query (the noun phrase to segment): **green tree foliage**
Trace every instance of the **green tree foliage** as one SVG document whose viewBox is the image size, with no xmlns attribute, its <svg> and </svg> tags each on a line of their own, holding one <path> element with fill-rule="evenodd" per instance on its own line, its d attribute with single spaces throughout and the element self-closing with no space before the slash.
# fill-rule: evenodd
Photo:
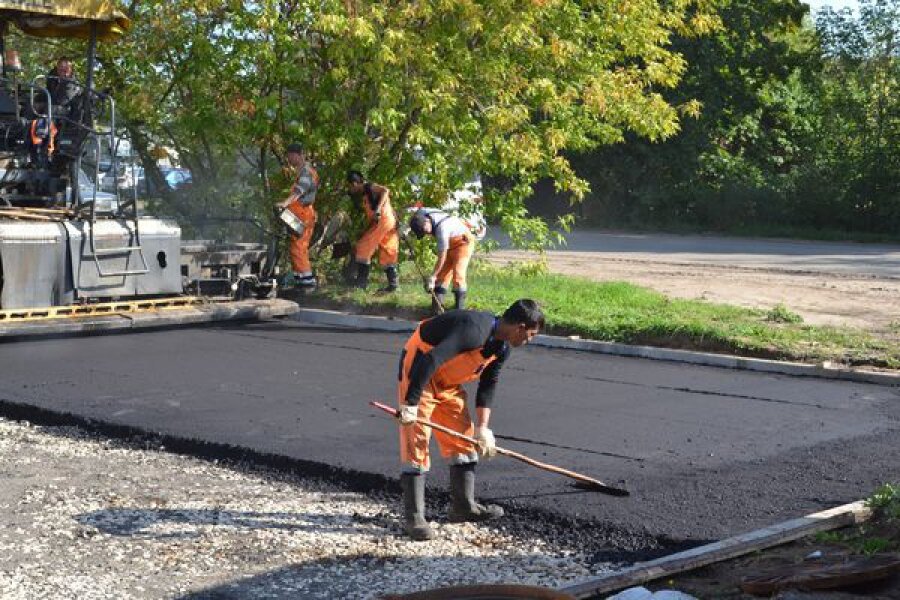
<svg viewBox="0 0 900 600">
<path fill-rule="evenodd" d="M 599 155 L 575 159 L 580 172 L 594 172 L 590 182 L 598 193 L 591 198 L 598 220 L 660 226 L 682 223 L 699 223 L 705 226 L 722 227 L 756 214 L 756 204 L 766 193 L 761 169 L 783 168 L 794 159 L 795 150 L 777 130 L 794 125 L 781 109 L 770 106 L 791 74 L 809 59 L 809 41 L 803 40 L 800 23 L 806 9 L 798 0 L 726 0 L 720 11 L 723 26 L 712 35 L 678 40 L 677 45 L 688 64 L 682 85 L 668 94 L 674 104 L 693 97 L 703 106 L 699 118 L 684 120 L 682 133 L 663 144 L 649 144 L 631 137 L 626 144 L 601 150 Z"/>
<path fill-rule="evenodd" d="M 677 44 L 689 64 L 683 83 L 669 99 L 676 104 L 684 97 L 698 98 L 704 108 L 699 119 L 685 122 L 682 134 L 658 145 L 637 140 L 574 160 L 580 172 L 588 172 L 596 192 L 585 208 L 594 208 L 600 222 L 663 227 L 681 224 L 723 230 L 762 226 L 881 232 L 896 232 L 900 223 L 900 117 L 900 95 L 898 91 L 900 4 L 899 0 L 863 0 L 859 14 L 822 10 L 814 26 L 805 14 L 806 8 L 795 0 L 731 0 L 721 11 L 724 27 L 713 35 Z"/>
<path fill-rule="evenodd" d="M 858 17 L 854 18 L 848 11 L 836 12 L 827 9 L 818 16 L 817 25 L 825 57 L 822 81 L 819 90 L 822 100 L 821 136 L 823 143 L 817 155 L 820 173 L 831 177 L 842 225 L 869 231 L 896 231 L 900 223 L 900 0 L 863 0 Z"/>
<path fill-rule="evenodd" d="M 439 203 L 473 173 L 502 178 L 504 185 L 486 197 L 487 213 L 502 220 L 515 239 L 545 241 L 548 231 L 544 224 L 529 217 L 523 205 L 536 180 L 550 178 L 559 191 L 580 199 L 589 189 L 567 160 L 566 151 L 584 152 L 634 136 L 657 141 L 679 132 L 679 110 L 696 111 L 687 97 L 675 104 L 661 95 L 680 81 L 686 62 L 672 42 L 711 32 L 718 26 L 715 0 L 421 0 L 402 2 L 351 0 L 280 0 L 240 1 L 132 0 L 127 8 L 135 26 L 122 45 L 103 47 L 103 76 L 116 90 L 131 133 L 146 160 L 153 144 L 175 147 L 182 162 L 194 171 L 202 201 L 180 207 L 183 213 L 216 211 L 225 197 L 243 212 L 259 212 L 284 193 L 288 180 L 280 171 L 281 155 L 286 144 L 301 139 L 315 160 L 325 183 L 321 204 L 325 212 L 345 201 L 339 192 L 345 170 L 358 167 L 393 189 L 400 202 Z M 415 198 L 410 176 L 425 183 Z"/>
</svg>

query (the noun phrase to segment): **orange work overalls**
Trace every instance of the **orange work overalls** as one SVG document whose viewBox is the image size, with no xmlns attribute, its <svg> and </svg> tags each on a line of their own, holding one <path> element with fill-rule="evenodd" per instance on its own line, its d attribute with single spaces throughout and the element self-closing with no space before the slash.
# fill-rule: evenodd
<svg viewBox="0 0 900 600">
<path fill-rule="evenodd" d="M 418 402 L 418 417 L 447 427 L 471 437 L 474 433 L 474 427 L 467 408 L 467 394 L 461 385 L 479 379 L 484 369 L 497 358 L 493 355 L 486 358 L 482 356 L 482 346 L 457 355 L 439 367 L 425 387 Z M 429 443 L 431 428 L 414 423 L 400 428 L 400 454 L 403 470 L 425 472 L 430 469 Z M 477 450 L 474 445 L 439 431 L 433 431 L 443 458 L 452 464 L 463 464 L 477 462 L 478 458 Z M 429 352 L 433 347 L 422 340 L 420 332 L 421 324 L 405 345 L 401 360 L 399 391 L 399 404 L 404 405 L 409 382 L 410 371 L 417 356 Z"/>
<path fill-rule="evenodd" d="M 396 217 L 389 201 L 385 203 L 379 220 L 375 223 L 374 212 L 371 206 L 372 191 L 368 184 L 362 198 L 363 206 L 369 226 L 357 242 L 355 250 L 355 258 L 358 263 L 369 264 L 376 250 L 379 250 L 379 262 L 382 268 L 397 264 L 399 251 L 399 237 L 396 227 Z"/>
<path fill-rule="evenodd" d="M 467 233 L 451 238 L 446 259 L 444 264 L 436 276 L 436 282 L 437 286 L 447 289 L 452 278 L 454 290 L 467 290 L 466 278 L 468 265 L 475 249 L 475 235 Z"/>
<path fill-rule="evenodd" d="M 288 205 L 289 210 L 303 222 L 305 227 L 301 236 L 291 234 L 290 243 L 290 254 L 292 270 L 297 273 L 311 273 L 312 269 L 309 257 L 309 247 L 317 217 L 313 204 L 302 205 L 298 199 Z M 316 170 L 308 164 L 305 168 L 309 169 L 310 174 L 318 187 L 319 177 Z M 303 176 L 303 172 L 298 174 L 298 179 Z"/>
</svg>

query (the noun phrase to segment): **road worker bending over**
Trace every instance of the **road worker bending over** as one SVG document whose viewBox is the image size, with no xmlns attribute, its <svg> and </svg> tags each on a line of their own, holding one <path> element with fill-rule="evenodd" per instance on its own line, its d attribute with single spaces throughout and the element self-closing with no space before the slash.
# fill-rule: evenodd
<svg viewBox="0 0 900 600">
<path fill-rule="evenodd" d="M 504 513 L 499 506 L 477 504 L 474 497 L 475 469 L 480 455 L 489 458 L 496 454 L 494 435 L 489 427 L 492 401 L 500 370 L 511 349 L 526 344 L 536 335 L 544 323 L 543 312 L 533 300 L 521 299 L 510 306 L 501 317 L 479 311 L 450 311 L 422 322 L 407 342 L 401 355 L 399 392 L 400 448 L 402 465 L 403 515 L 405 532 L 414 540 L 430 540 L 435 536 L 424 514 L 425 473 L 430 469 L 429 444 L 432 429 L 416 423 L 417 418 L 431 421 L 478 440 L 478 447 L 438 431 L 433 431 L 442 456 L 450 465 L 451 504 L 448 515 L 450 522 L 478 522 L 500 517 Z M 479 380 L 476 398 L 476 425 L 470 418 L 463 383 Z"/>
<path fill-rule="evenodd" d="M 367 229 L 356 243 L 355 254 L 357 273 L 355 286 L 362 289 L 367 288 L 371 264 L 371 259 L 377 249 L 379 253 L 379 262 L 385 272 L 388 284 L 378 292 L 392 292 L 398 289 L 398 272 L 397 268 L 399 248 L 399 237 L 396 219 L 390 200 L 390 193 L 388 189 L 380 185 L 367 182 L 359 171 L 350 171 L 347 177 L 348 189 L 351 196 L 361 198 L 367 221 Z"/>
<path fill-rule="evenodd" d="M 309 246 L 316 220 L 314 205 L 319 184 L 319 177 L 316 171 L 307 161 L 302 147 L 298 144 L 290 144 L 286 150 L 286 161 L 297 171 L 297 178 L 291 189 L 289 197 L 283 202 L 278 205 L 282 208 L 288 208 L 305 226 L 301 235 L 292 234 L 290 240 L 290 257 L 294 280 L 299 286 L 311 288 L 316 286 L 316 280 L 313 274 L 309 256 Z"/>
<path fill-rule="evenodd" d="M 421 208 L 414 213 L 409 222 L 410 229 L 420 239 L 426 235 L 433 235 L 437 241 L 437 260 L 432 274 L 425 283 L 426 291 L 432 293 L 433 311 L 438 314 L 443 306 L 446 293 L 452 277 L 455 309 L 464 309 L 467 290 L 466 276 L 469 262 L 475 250 L 475 238 L 468 225 L 461 219 L 434 208 Z"/>
</svg>

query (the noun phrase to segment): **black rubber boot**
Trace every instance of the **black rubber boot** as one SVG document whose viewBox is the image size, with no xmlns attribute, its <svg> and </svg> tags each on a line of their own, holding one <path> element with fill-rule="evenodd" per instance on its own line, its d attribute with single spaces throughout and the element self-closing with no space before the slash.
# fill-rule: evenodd
<svg viewBox="0 0 900 600">
<path fill-rule="evenodd" d="M 387 286 L 379 289 L 378 293 L 391 293 L 397 291 L 399 288 L 399 278 L 397 266 L 392 265 L 385 268 L 385 272 L 387 280 Z"/>
<path fill-rule="evenodd" d="M 424 541 L 434 539 L 434 533 L 424 516 L 425 512 L 424 507 L 425 475 L 421 473 L 401 473 L 401 485 L 403 493 L 403 527 L 408 536 L 416 541 Z"/>
<path fill-rule="evenodd" d="M 455 308 L 462 311 L 465 307 L 467 291 L 465 290 L 454 290 L 453 294 L 455 299 Z"/>
<path fill-rule="evenodd" d="M 355 287 L 365 290 L 367 288 L 371 266 L 369 263 L 357 263 L 357 273 L 355 283 Z"/>
<path fill-rule="evenodd" d="M 445 307 L 445 298 L 447 289 L 439 286 L 434 288 L 432 300 L 432 312 L 436 315 L 440 314 Z"/>
<path fill-rule="evenodd" d="M 494 505 L 483 505 L 476 502 L 474 496 L 475 475 L 474 471 L 476 464 L 454 465 L 450 467 L 450 481 L 451 503 L 448 515 L 449 522 L 480 522 L 495 519 L 503 516 L 504 512 L 501 507 Z"/>
</svg>

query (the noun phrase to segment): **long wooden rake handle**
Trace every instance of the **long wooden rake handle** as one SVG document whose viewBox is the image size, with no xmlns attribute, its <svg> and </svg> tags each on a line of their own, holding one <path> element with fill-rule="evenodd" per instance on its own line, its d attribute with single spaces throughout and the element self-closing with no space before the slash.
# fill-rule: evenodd
<svg viewBox="0 0 900 600">
<path fill-rule="evenodd" d="M 601 481 L 567 469 L 538 461 L 520 453 L 496 446 L 497 453 L 520 461 L 543 470 L 563 475 L 576 480 L 585 488 L 615 496 L 626 496 L 630 495 L 627 490 L 608 485 Z M 417 417 L 416 422 L 421 425 L 426 426 L 478 446 L 477 440 L 446 427 Z M 399 410 L 375 401 L 369 401 L 370 405 L 395 417 L 399 417 Z"/>
<path fill-rule="evenodd" d="M 424 284 L 426 277 L 416 261 L 415 252 L 407 237 L 400 234 L 399 225 L 396 229 L 399 237 L 403 240 L 409 252 L 416 270 Z M 445 308 L 433 289 L 432 288 L 429 292 L 435 304 L 438 308 L 438 312 L 441 314 L 445 312 Z"/>
</svg>

